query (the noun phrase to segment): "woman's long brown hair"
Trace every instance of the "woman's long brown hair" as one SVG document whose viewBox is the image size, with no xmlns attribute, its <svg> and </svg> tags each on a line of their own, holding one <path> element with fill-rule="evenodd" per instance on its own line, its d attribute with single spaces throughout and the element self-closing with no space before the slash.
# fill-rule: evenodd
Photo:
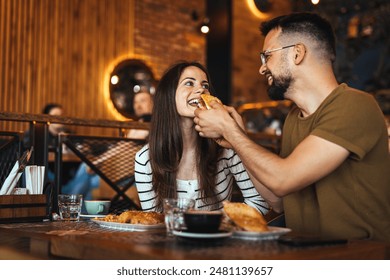
<svg viewBox="0 0 390 280">
<path fill-rule="evenodd" d="M 192 66 L 198 67 L 206 74 L 210 87 L 210 94 L 213 91 L 211 85 L 209 75 L 207 70 L 202 64 L 195 62 L 187 62 L 183 61 L 174 65 L 167 70 L 159 82 L 154 99 L 154 104 L 151 122 L 149 140 L 149 149 L 150 159 L 153 177 L 153 189 L 157 196 L 157 205 L 156 209 L 161 211 L 163 206 L 162 202 L 164 198 L 175 198 L 177 195 L 177 191 L 176 177 L 179 165 L 183 152 L 183 140 L 179 114 L 176 107 L 175 96 L 180 77 L 185 68 Z M 212 140 L 198 136 L 196 150 L 196 166 L 198 173 L 199 186 L 201 190 L 201 199 L 207 204 L 214 204 L 218 199 L 215 193 L 215 180 L 217 169 L 217 161 L 222 149 Z"/>
</svg>

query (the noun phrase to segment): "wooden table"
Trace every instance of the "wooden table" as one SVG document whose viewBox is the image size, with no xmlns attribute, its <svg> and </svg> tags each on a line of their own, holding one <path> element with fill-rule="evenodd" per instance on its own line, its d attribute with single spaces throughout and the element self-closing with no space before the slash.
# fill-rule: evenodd
<svg viewBox="0 0 390 280">
<path fill-rule="evenodd" d="M 0 224 L 0 247 L 11 249 L 32 258 L 51 259 L 137 259 L 141 260 L 152 259 L 165 259 L 186 260 L 191 259 L 202 260 L 235 259 L 239 260 L 262 259 L 273 260 L 278 259 L 285 260 L 289 259 L 298 260 L 353 259 L 390 259 L 389 244 L 365 240 L 350 241 L 343 245 L 300 247 L 294 247 L 281 244 L 276 241 L 254 241 L 232 238 L 210 241 L 191 240 L 167 236 L 164 230 L 159 230 L 144 232 L 131 232 L 106 229 L 88 220 L 78 222 L 49 222 Z"/>
</svg>

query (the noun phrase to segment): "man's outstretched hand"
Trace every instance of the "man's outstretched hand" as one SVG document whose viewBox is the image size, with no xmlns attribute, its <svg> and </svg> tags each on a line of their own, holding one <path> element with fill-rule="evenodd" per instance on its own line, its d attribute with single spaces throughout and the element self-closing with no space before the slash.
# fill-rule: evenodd
<svg viewBox="0 0 390 280">
<path fill-rule="evenodd" d="M 239 129 L 245 132 L 244 124 L 241 117 L 234 108 L 229 106 L 225 106 L 217 102 L 210 102 L 211 107 L 209 110 L 201 109 L 197 109 L 195 112 L 195 116 L 194 121 L 196 125 L 195 128 L 199 133 L 200 136 L 214 139 L 217 143 L 223 147 L 228 148 L 232 148 L 232 146 L 226 138 L 225 136 L 233 129 Z"/>
</svg>

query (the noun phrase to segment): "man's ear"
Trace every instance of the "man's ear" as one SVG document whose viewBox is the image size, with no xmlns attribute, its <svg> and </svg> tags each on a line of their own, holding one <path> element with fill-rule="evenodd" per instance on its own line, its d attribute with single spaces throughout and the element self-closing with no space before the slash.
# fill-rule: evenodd
<svg viewBox="0 0 390 280">
<path fill-rule="evenodd" d="M 303 60 L 305 56 L 306 52 L 306 48 L 304 44 L 300 43 L 299 43 L 295 45 L 294 50 L 294 62 L 296 65 L 300 64 Z"/>
</svg>

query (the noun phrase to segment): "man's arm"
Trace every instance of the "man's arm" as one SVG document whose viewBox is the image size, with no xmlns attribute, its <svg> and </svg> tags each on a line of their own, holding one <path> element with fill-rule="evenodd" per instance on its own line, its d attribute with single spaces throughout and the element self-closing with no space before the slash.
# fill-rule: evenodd
<svg viewBox="0 0 390 280">
<path fill-rule="evenodd" d="M 270 207 L 277 213 L 282 213 L 284 209 L 283 204 L 283 202 L 281 198 L 277 196 L 266 187 L 260 182 L 256 179 L 256 177 L 252 175 L 248 168 L 244 165 L 251 180 L 257 191 L 267 202 Z"/>
<path fill-rule="evenodd" d="M 311 135 L 304 139 L 288 157 L 284 159 L 253 142 L 240 127 L 236 121 L 238 113 L 229 112 L 220 105 L 212 102 L 213 109 L 205 111 L 196 110 L 195 115 L 196 128 L 202 137 L 218 138 L 222 137 L 230 144 L 240 157 L 250 174 L 264 185 L 277 196 L 282 197 L 288 194 L 299 190 L 317 181 L 334 170 L 348 157 L 349 153 L 346 149 L 340 146 L 316 136 Z"/>
</svg>

